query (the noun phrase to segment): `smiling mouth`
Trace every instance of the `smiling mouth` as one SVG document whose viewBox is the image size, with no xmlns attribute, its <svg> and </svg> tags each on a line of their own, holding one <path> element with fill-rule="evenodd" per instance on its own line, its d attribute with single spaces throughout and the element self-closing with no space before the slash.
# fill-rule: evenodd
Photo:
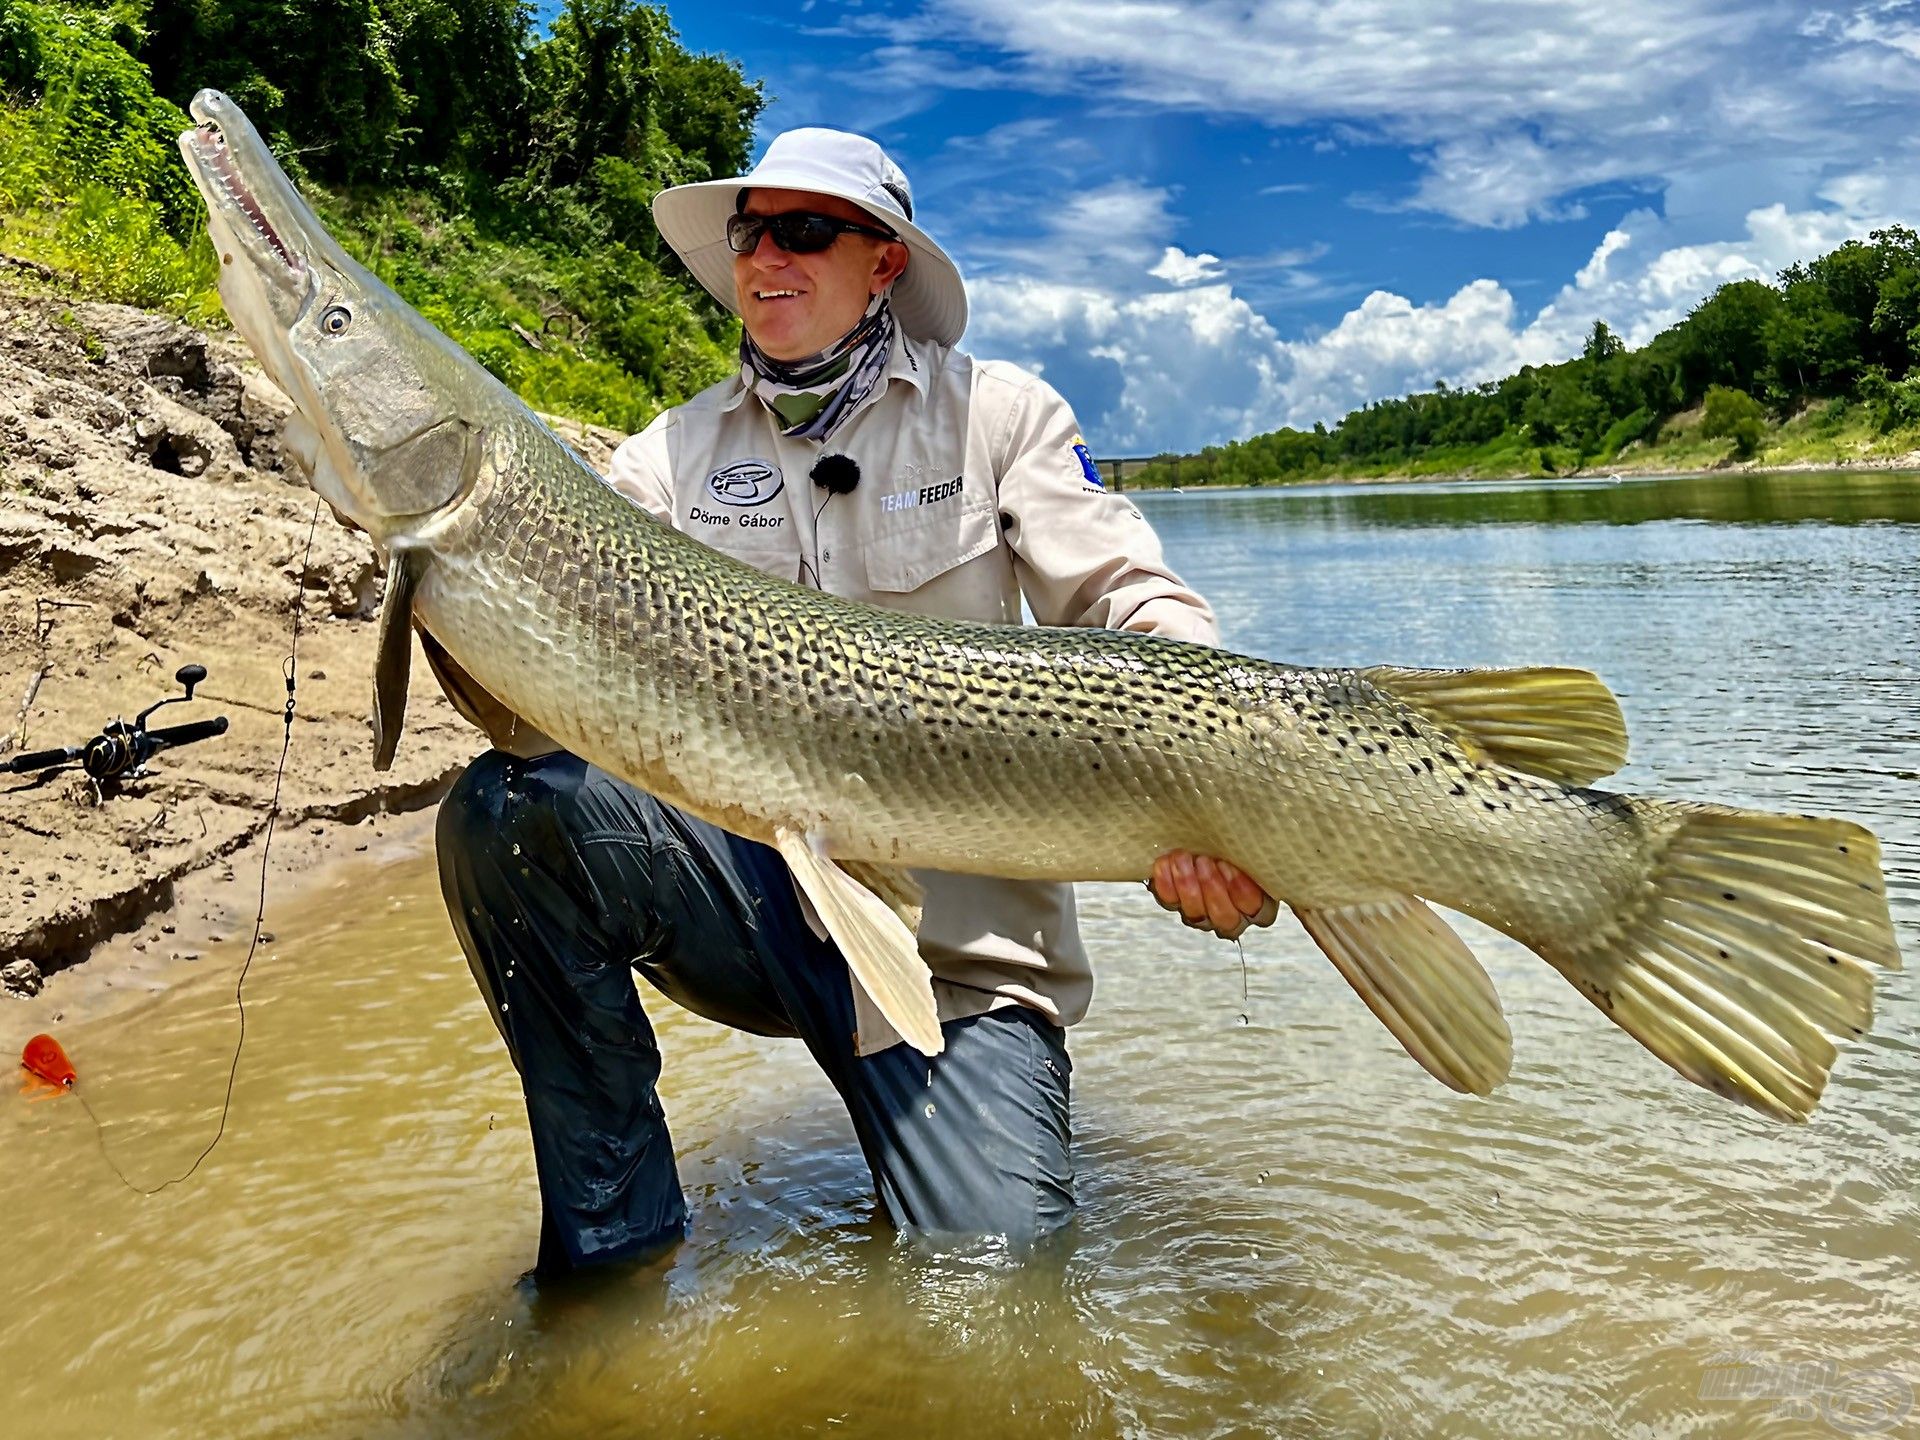
<svg viewBox="0 0 1920 1440">
<path fill-rule="evenodd" d="M 203 160 L 207 171 L 259 235 L 295 275 L 305 270 L 305 258 L 295 254 L 270 223 L 259 200 L 241 177 L 220 128 L 211 121 L 200 121 L 193 132 L 194 153 Z"/>
<path fill-rule="evenodd" d="M 756 299 L 763 301 L 792 298 L 800 298 L 801 292 L 790 290 L 774 290 L 770 291 L 755 291 Z"/>
</svg>

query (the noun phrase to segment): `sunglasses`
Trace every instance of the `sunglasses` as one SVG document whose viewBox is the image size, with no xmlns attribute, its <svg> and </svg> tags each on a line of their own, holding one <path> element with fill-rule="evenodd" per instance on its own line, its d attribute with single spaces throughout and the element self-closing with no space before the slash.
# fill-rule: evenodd
<svg viewBox="0 0 1920 1440">
<path fill-rule="evenodd" d="M 824 251 L 842 234 L 853 233 L 896 242 L 899 236 L 887 230 L 813 212 L 795 211 L 772 215 L 735 213 L 727 221 L 725 238 L 735 253 L 750 254 L 755 250 L 763 234 L 770 234 L 777 247 L 792 254 L 809 254 Z"/>
</svg>

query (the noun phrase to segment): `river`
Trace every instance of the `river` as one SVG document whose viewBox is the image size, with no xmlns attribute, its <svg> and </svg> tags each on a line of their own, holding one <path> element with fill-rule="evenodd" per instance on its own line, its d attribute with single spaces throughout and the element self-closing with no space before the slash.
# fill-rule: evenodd
<svg viewBox="0 0 1920 1440">
<path fill-rule="evenodd" d="M 0 1433 L 51 1437 L 1094 1436 L 1768 1436 L 1910 1434 L 1920 1429 L 1920 1006 L 1908 976 L 1884 978 L 1874 1033 L 1844 1050 L 1824 1105 L 1804 1127 L 1774 1124 L 1680 1082 L 1517 944 L 1461 920 L 1502 994 L 1516 1044 L 1512 1080 L 1489 1101 L 1446 1092 L 1404 1055 L 1289 919 L 1236 949 L 1182 929 L 1134 887 L 1086 887 L 1082 906 L 1100 991 L 1073 1043 L 1081 1221 L 1062 1242 L 1018 1266 L 989 1249 L 930 1254 L 891 1242 L 840 1107 L 797 1043 L 751 1040 L 650 1001 L 667 1056 L 663 1088 L 695 1221 L 689 1241 L 655 1267 L 551 1294 L 525 1283 L 538 1218 L 519 1090 L 440 911 L 430 856 L 370 854 L 269 916 L 276 938 L 248 979 L 247 1034 L 228 1133 L 192 1180 L 145 1200 L 121 1188 L 74 1098 L 21 1085 L 0 1095 Z M 1529 485 L 1391 485 L 1140 496 L 1178 569 L 1213 600 L 1235 649 L 1311 663 L 1577 663 L 1597 670 L 1621 696 L 1634 741 L 1619 787 L 1845 815 L 1880 833 L 1904 953 L 1920 965 L 1920 479 L 1864 473 Z M 227 944 L 138 1001 L 75 1009 L 61 1028 L 116 1161 L 138 1179 L 179 1171 L 213 1132 L 232 1048 L 238 944 Z"/>
</svg>

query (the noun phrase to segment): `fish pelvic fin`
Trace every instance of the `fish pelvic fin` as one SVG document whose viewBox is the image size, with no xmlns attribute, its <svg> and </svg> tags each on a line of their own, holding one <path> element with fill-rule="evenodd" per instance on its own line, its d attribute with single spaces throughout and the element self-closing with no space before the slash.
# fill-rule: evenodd
<svg viewBox="0 0 1920 1440">
<path fill-rule="evenodd" d="M 1375 666 L 1360 670 L 1359 675 L 1477 752 L 1474 758 L 1564 785 L 1585 786 L 1619 769 L 1627 760 L 1628 738 L 1618 700 L 1597 676 L 1583 669 L 1560 667 L 1433 669 Z"/>
<path fill-rule="evenodd" d="M 1447 1086 L 1462 1092 L 1485 1096 L 1505 1080 L 1511 1065 L 1512 1039 L 1493 982 L 1455 931 L 1419 898 L 1403 895 L 1385 901 L 1328 909 L 1292 908 L 1304 927 L 1348 982 L 1415 1060 Z"/>
<path fill-rule="evenodd" d="M 855 881 L 874 893 L 901 921 L 916 936 L 922 920 L 924 889 L 906 868 L 876 862 L 843 860 L 836 863 Z"/>
<path fill-rule="evenodd" d="M 919 953 L 917 939 L 896 908 L 826 854 L 820 836 L 782 827 L 775 829 L 774 844 L 845 959 L 857 984 L 899 1035 L 923 1055 L 939 1054 L 944 1047 L 929 971 Z M 885 867 L 866 867 L 912 884 L 911 878 Z M 893 885 L 893 900 L 901 900 L 906 892 Z M 917 916 L 917 901 L 910 909 Z"/>
<path fill-rule="evenodd" d="M 432 558 L 432 552 L 421 547 L 396 545 L 390 550 L 387 583 L 379 616 L 374 678 L 373 730 L 374 740 L 373 768 L 381 773 L 390 769 L 402 730 L 408 693 L 412 652 L 412 598 Z"/>
<path fill-rule="evenodd" d="M 1636 902 L 1610 925 L 1546 944 L 1527 942 L 1607 1015 L 1682 1076 L 1728 1098 L 1785 1121 L 1804 1121 L 1820 1099 L 1837 1051 L 1829 1036 L 1862 1037 L 1872 1023 L 1875 967 L 1901 968 L 1874 835 L 1840 820 L 1635 798 L 1632 803 L 1650 822 L 1673 831 L 1636 890 Z"/>
</svg>

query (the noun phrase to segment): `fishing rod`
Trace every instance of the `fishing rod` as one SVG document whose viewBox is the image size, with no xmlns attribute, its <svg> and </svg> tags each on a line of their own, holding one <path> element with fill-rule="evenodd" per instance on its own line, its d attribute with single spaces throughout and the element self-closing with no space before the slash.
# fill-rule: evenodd
<svg viewBox="0 0 1920 1440">
<path fill-rule="evenodd" d="M 263 836 L 258 901 L 251 941 L 235 982 L 234 997 L 239 1026 L 215 1134 L 184 1171 L 148 1187 L 132 1180 L 107 1150 L 104 1128 L 85 1095 L 77 1090 L 77 1071 L 56 1038 L 43 1034 L 33 1036 L 22 1051 L 21 1065 L 34 1075 L 75 1095 L 92 1123 L 101 1156 L 125 1189 L 146 1198 L 189 1180 L 225 1134 L 246 1033 L 244 984 L 263 936 L 269 856 L 278 816 L 296 709 L 298 646 L 304 610 L 304 595 L 321 502 L 316 498 L 293 602 L 289 650 L 282 667 L 287 698 L 283 710 L 283 739 Z M 96 744 L 125 742 L 132 754 L 134 732 L 144 736 L 149 748 L 135 767 L 160 749 L 190 743 L 226 731 L 225 716 L 148 733 L 144 721 L 162 705 L 191 700 L 194 687 L 206 678 L 205 668 L 196 664 L 182 667 L 175 677 L 186 688 L 184 697 L 167 697 L 141 713 L 130 728 L 115 720 L 87 746 L 23 756 L 0 769 L 27 770 L 34 761 L 46 769 L 84 757 Z M 124 766 L 109 772 L 114 775 L 126 772 Z"/>
<path fill-rule="evenodd" d="M 147 762 L 163 750 L 184 746 L 225 733 L 230 725 L 225 716 L 149 730 L 148 718 L 165 705 L 193 701 L 195 687 L 206 678 L 207 670 L 200 664 L 188 664 L 176 671 L 175 680 L 184 686 L 185 695 L 165 697 L 141 711 L 131 723 L 116 718 L 106 723 L 97 735 L 77 746 L 66 746 L 24 754 L 0 764 L 0 773 L 23 774 L 48 771 L 76 763 L 97 783 L 140 776 Z"/>
</svg>

